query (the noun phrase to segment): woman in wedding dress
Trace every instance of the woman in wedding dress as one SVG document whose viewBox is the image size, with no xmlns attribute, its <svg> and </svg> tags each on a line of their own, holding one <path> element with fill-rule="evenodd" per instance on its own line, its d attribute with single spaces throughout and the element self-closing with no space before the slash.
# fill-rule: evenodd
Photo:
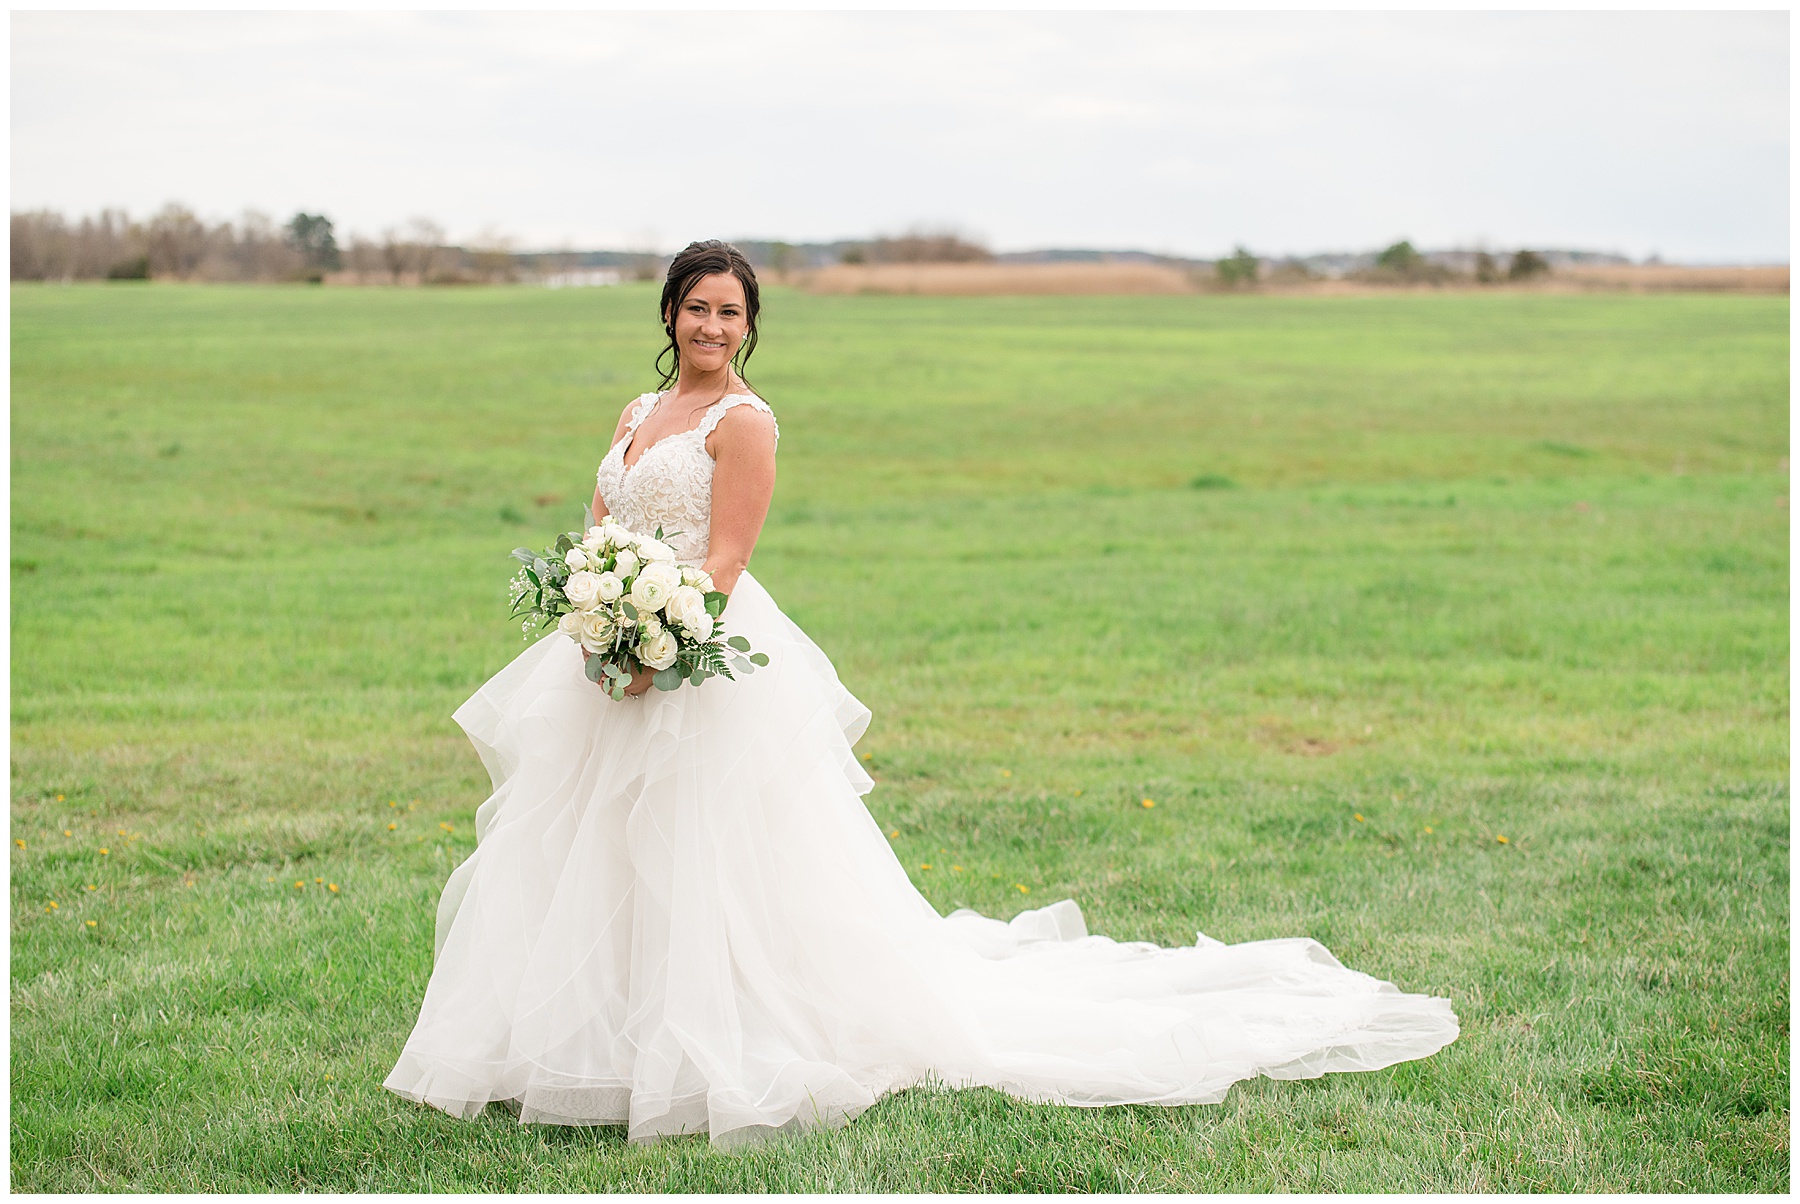
<svg viewBox="0 0 1800 1204">
<path fill-rule="evenodd" d="M 1432 1054 L 1459 1033 L 1448 1000 L 1410 994 L 1341 965 L 1316 941 L 1297 938 L 1167 949 L 1090 935 L 1073 900 L 1025 912 L 1006 923 L 965 910 L 941 917 L 914 887 L 861 799 L 874 785 L 851 750 L 871 716 L 747 569 L 774 487 L 777 421 L 736 372 L 754 346 L 760 298 L 752 268 L 731 246 L 693 243 L 673 261 L 662 296 L 672 386 L 628 405 L 598 471 L 594 510 L 646 535 L 663 528 L 682 563 L 703 566 L 730 598 L 723 622 L 771 660 L 753 675 L 660 692 L 642 674 L 620 702 L 585 677 L 580 645 L 552 630 L 481 687 L 455 714 L 488 768 L 495 789 L 476 814 L 477 848 L 447 881 L 437 915 L 436 961 L 416 1026 L 385 1086 L 466 1119 L 501 1101 L 527 1122 L 627 1125 L 631 1140 L 702 1131 L 724 1146 L 784 1131 L 845 1124 L 885 1093 L 923 1082 L 989 1086 L 1028 1100 L 1076 1105 L 1216 1103 L 1237 1080 L 1370 1070 Z"/>
</svg>

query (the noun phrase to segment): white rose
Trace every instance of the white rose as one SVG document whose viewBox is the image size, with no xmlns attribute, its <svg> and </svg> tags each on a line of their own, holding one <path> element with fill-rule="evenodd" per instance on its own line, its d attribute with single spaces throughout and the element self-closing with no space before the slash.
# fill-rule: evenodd
<svg viewBox="0 0 1800 1204">
<path fill-rule="evenodd" d="M 601 572 L 597 578 L 597 588 L 599 600 L 603 603 L 609 604 L 618 600 L 624 591 L 623 583 L 618 575 L 612 572 Z"/>
<path fill-rule="evenodd" d="M 674 551 L 666 543 L 653 538 L 645 537 L 638 540 L 637 552 L 645 561 L 673 563 L 676 559 Z"/>
<path fill-rule="evenodd" d="M 692 586 L 704 592 L 712 592 L 713 584 L 710 574 L 700 568 L 689 566 L 682 566 L 682 580 L 684 585 Z"/>
<path fill-rule="evenodd" d="M 692 627 L 696 615 L 705 614 L 705 606 L 704 597 L 699 590 L 688 584 L 683 584 L 672 592 L 664 610 L 670 622 L 686 627 Z"/>
<path fill-rule="evenodd" d="M 599 550 L 605 541 L 605 532 L 602 526 L 596 525 L 588 529 L 581 541 L 582 546 L 590 552 L 595 552 Z"/>
<path fill-rule="evenodd" d="M 638 657 L 647 667 L 658 670 L 666 669 L 673 665 L 679 653 L 679 645 L 674 633 L 664 630 L 655 637 L 640 644 L 637 650 Z"/>
<path fill-rule="evenodd" d="M 566 553 L 564 562 L 571 571 L 585 570 L 589 568 L 589 556 L 585 547 L 578 546 L 572 548 Z"/>
<path fill-rule="evenodd" d="M 584 649 L 591 653 L 601 653 L 607 651 L 612 645 L 616 629 L 610 617 L 603 611 L 591 611 L 581 613 L 578 620 L 579 633 L 578 637 Z"/>
<path fill-rule="evenodd" d="M 593 610 L 599 603 L 599 576 L 589 571 L 583 570 L 571 574 L 563 586 L 563 591 L 571 604 L 584 611 Z"/>
<path fill-rule="evenodd" d="M 633 605 L 643 612 L 653 612 L 661 609 L 674 591 L 680 586 L 679 573 L 674 564 L 667 562 L 656 562 L 647 566 L 637 575 L 631 587 L 630 598 Z"/>
<path fill-rule="evenodd" d="M 619 550 L 613 571 L 619 578 L 624 579 L 629 578 L 634 575 L 640 566 L 641 560 L 629 547 Z"/>
<path fill-rule="evenodd" d="M 560 617 L 557 624 L 557 630 L 570 638 L 580 640 L 580 612 L 568 612 Z"/>
<path fill-rule="evenodd" d="M 653 614 L 645 617 L 642 624 L 641 638 L 645 640 L 652 639 L 664 631 L 663 625 Z"/>
</svg>

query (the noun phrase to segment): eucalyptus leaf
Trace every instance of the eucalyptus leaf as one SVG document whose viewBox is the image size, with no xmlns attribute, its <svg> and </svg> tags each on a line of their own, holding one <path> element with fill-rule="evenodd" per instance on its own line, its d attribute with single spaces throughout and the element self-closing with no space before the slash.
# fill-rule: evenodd
<svg viewBox="0 0 1800 1204">
<path fill-rule="evenodd" d="M 639 613 L 636 607 L 628 600 L 621 600 L 621 605 L 627 616 L 635 622 L 639 619 Z"/>
<path fill-rule="evenodd" d="M 682 683 L 682 675 L 673 666 L 657 672 L 652 679 L 656 688 L 662 691 L 672 691 L 679 688 Z"/>
<path fill-rule="evenodd" d="M 735 671 L 747 675 L 753 672 L 754 668 L 748 661 L 741 658 L 734 657 L 732 660 L 732 666 Z"/>
<path fill-rule="evenodd" d="M 770 663 L 770 659 L 766 653 L 756 652 L 751 654 L 748 658 L 752 664 L 759 666 L 766 666 Z"/>
<path fill-rule="evenodd" d="M 554 545 L 554 549 L 559 553 L 565 554 L 573 548 L 575 541 L 567 534 L 563 534 L 558 537 Z"/>
<path fill-rule="evenodd" d="M 607 667 L 599 657 L 590 657 L 584 665 L 584 673 L 588 680 L 599 683 Z"/>
<path fill-rule="evenodd" d="M 725 642 L 728 646 L 740 652 L 746 652 L 750 651 L 751 645 L 747 638 L 741 635 L 735 635 L 728 638 Z"/>
<path fill-rule="evenodd" d="M 704 596 L 705 608 L 709 614 L 716 618 L 723 612 L 730 597 L 721 591 L 709 591 Z"/>
<path fill-rule="evenodd" d="M 535 559 L 537 559 L 537 554 L 529 548 L 521 547 L 513 550 L 511 556 L 528 565 L 532 564 Z"/>
</svg>

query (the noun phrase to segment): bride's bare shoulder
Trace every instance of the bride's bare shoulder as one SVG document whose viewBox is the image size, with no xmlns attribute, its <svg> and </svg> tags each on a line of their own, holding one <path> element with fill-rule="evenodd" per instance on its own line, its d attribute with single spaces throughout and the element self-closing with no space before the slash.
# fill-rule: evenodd
<svg viewBox="0 0 1800 1204">
<path fill-rule="evenodd" d="M 731 405 L 717 420 L 707 441 L 711 446 L 707 449 L 717 458 L 719 451 L 729 446 L 741 451 L 754 453 L 758 448 L 772 454 L 779 437 L 779 428 L 772 411 L 762 399 L 752 394 L 742 394 L 748 402 Z"/>
</svg>

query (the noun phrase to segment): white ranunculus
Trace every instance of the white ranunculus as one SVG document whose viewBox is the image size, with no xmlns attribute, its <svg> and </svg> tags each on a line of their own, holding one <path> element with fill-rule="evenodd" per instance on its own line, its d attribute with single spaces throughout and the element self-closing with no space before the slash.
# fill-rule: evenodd
<svg viewBox="0 0 1800 1204">
<path fill-rule="evenodd" d="M 573 639 L 580 640 L 580 612 L 568 612 L 560 617 L 557 624 L 557 631 Z"/>
<path fill-rule="evenodd" d="M 580 632 L 579 639 L 584 649 L 591 653 L 603 653 L 611 647 L 617 629 L 609 616 L 604 611 L 590 611 L 581 613 L 579 621 Z"/>
<path fill-rule="evenodd" d="M 637 549 L 638 553 L 643 560 L 651 562 L 664 562 L 673 563 L 677 558 L 672 548 L 662 541 L 648 537 L 643 537 L 638 540 Z"/>
<path fill-rule="evenodd" d="M 583 611 L 593 610 L 599 603 L 599 576 L 589 571 L 584 570 L 571 573 L 563 587 L 563 592 L 572 605 Z"/>
<path fill-rule="evenodd" d="M 609 604 L 618 600 L 624 592 L 624 586 L 619 576 L 612 572 L 603 572 L 597 575 L 598 598 L 601 602 Z"/>
<path fill-rule="evenodd" d="M 660 634 L 664 629 L 663 623 L 653 614 L 644 616 L 640 637 L 644 640 L 649 640 Z"/>
<path fill-rule="evenodd" d="M 590 566 L 588 552 L 585 547 L 577 546 L 572 548 L 566 553 L 564 562 L 571 571 L 587 570 Z"/>
<path fill-rule="evenodd" d="M 675 566 L 668 562 L 658 562 L 646 565 L 633 581 L 629 597 L 633 605 L 643 612 L 660 611 L 680 584 L 679 573 Z"/>
<path fill-rule="evenodd" d="M 712 637 L 715 626 L 714 617 L 702 607 L 694 618 L 682 621 L 680 625 L 691 641 L 704 642 Z"/>
<path fill-rule="evenodd" d="M 629 548 L 619 550 L 613 571 L 619 578 L 624 579 L 632 577 L 637 571 L 641 563 L 640 558 Z"/>
<path fill-rule="evenodd" d="M 703 594 L 696 588 L 685 583 L 673 591 L 664 609 L 670 622 L 686 627 L 692 626 L 695 616 L 706 614 Z"/>
<path fill-rule="evenodd" d="M 679 653 L 679 645 L 674 633 L 664 630 L 655 637 L 640 644 L 637 650 L 638 657 L 647 667 L 657 670 L 666 669 L 673 665 Z"/>
</svg>

